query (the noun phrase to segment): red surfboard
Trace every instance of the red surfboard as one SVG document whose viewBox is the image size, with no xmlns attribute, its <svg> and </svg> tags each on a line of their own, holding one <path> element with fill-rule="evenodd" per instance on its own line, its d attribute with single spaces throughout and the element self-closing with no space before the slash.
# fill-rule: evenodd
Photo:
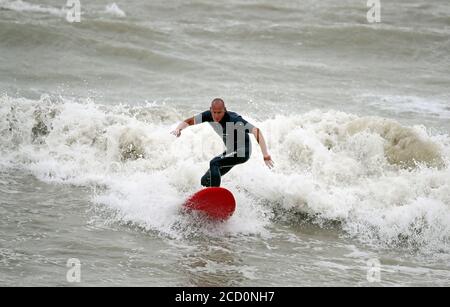
<svg viewBox="0 0 450 307">
<path fill-rule="evenodd" d="M 209 188 L 205 188 L 196 193 L 189 198 L 183 205 L 185 209 L 198 211 L 204 214 L 210 218 L 214 220 L 223 220 L 227 219 L 234 213 L 236 205 L 235 199 L 232 193 L 228 190 L 224 188 L 218 187 L 211 187 Z"/>
</svg>

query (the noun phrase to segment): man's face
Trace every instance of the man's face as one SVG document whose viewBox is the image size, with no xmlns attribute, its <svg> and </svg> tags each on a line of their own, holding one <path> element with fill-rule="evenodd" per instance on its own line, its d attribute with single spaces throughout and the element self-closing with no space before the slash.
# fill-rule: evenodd
<svg viewBox="0 0 450 307">
<path fill-rule="evenodd" d="M 215 122 L 220 122 L 224 116 L 225 114 L 225 109 L 224 107 L 219 105 L 220 106 L 214 106 L 210 108 L 211 113 Z"/>
</svg>

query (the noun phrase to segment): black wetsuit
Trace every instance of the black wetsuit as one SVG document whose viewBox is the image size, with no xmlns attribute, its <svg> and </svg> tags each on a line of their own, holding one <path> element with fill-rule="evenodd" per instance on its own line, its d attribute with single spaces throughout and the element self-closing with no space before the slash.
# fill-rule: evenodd
<svg viewBox="0 0 450 307">
<path fill-rule="evenodd" d="M 235 165 L 244 163 L 250 158 L 251 152 L 251 144 L 248 133 L 251 133 L 254 126 L 249 123 L 238 114 L 233 112 L 226 112 L 224 116 L 220 122 L 215 122 L 210 111 L 206 111 L 195 116 L 195 124 L 206 122 L 209 122 L 219 136 L 221 136 L 227 150 L 220 155 L 214 158 L 210 162 L 210 168 L 201 179 L 201 184 L 206 187 L 218 187 L 221 183 L 221 176 L 230 171 Z"/>
</svg>

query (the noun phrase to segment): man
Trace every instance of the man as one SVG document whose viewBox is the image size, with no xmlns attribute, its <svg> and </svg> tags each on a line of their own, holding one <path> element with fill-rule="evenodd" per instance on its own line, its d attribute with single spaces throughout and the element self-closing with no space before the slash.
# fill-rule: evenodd
<svg viewBox="0 0 450 307">
<path fill-rule="evenodd" d="M 221 177 L 231 170 L 235 165 L 245 163 L 250 158 L 251 152 L 251 143 L 249 139 L 248 133 L 252 133 L 255 137 L 260 146 L 266 165 L 271 169 L 274 164 L 268 152 L 265 140 L 260 130 L 248 122 L 236 113 L 227 111 L 224 101 L 219 98 L 215 98 L 212 102 L 209 110 L 187 119 L 179 124 L 172 134 L 178 137 L 181 135 L 181 131 L 189 126 L 205 122 L 209 122 L 214 129 L 221 137 L 226 146 L 227 150 L 223 153 L 210 161 L 210 168 L 201 179 L 201 184 L 206 187 L 219 187 L 221 183 Z"/>
</svg>

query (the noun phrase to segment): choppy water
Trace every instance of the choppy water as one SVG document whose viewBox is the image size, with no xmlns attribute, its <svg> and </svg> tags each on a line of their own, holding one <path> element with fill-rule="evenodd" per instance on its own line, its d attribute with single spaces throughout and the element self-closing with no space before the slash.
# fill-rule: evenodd
<svg viewBox="0 0 450 307">
<path fill-rule="evenodd" d="M 381 1 L 381 24 L 367 24 L 365 1 L 230 1 L 223 3 L 204 1 L 81 1 L 81 23 L 67 23 L 65 1 L 0 1 L 0 285 L 66 285 L 67 260 L 74 257 L 81 261 L 81 283 L 76 285 L 235 286 L 385 285 L 390 286 L 448 285 L 450 278 L 450 136 L 450 60 L 450 6 L 447 1 Z M 205 223 L 180 213 L 180 205 L 187 196 L 200 189 L 200 177 L 208 167 L 209 160 L 221 150 L 220 140 L 208 126 L 196 126 L 185 131 L 179 140 L 168 133 L 180 120 L 206 109 L 212 97 L 224 97 L 229 109 L 238 112 L 262 129 L 277 167 L 271 171 L 266 168 L 255 143 L 252 160 L 223 177 L 223 185 L 233 192 L 237 200 L 237 212 L 224 224 Z M 380 263 L 380 283 L 371 283 L 367 275 L 372 261 Z"/>
</svg>

